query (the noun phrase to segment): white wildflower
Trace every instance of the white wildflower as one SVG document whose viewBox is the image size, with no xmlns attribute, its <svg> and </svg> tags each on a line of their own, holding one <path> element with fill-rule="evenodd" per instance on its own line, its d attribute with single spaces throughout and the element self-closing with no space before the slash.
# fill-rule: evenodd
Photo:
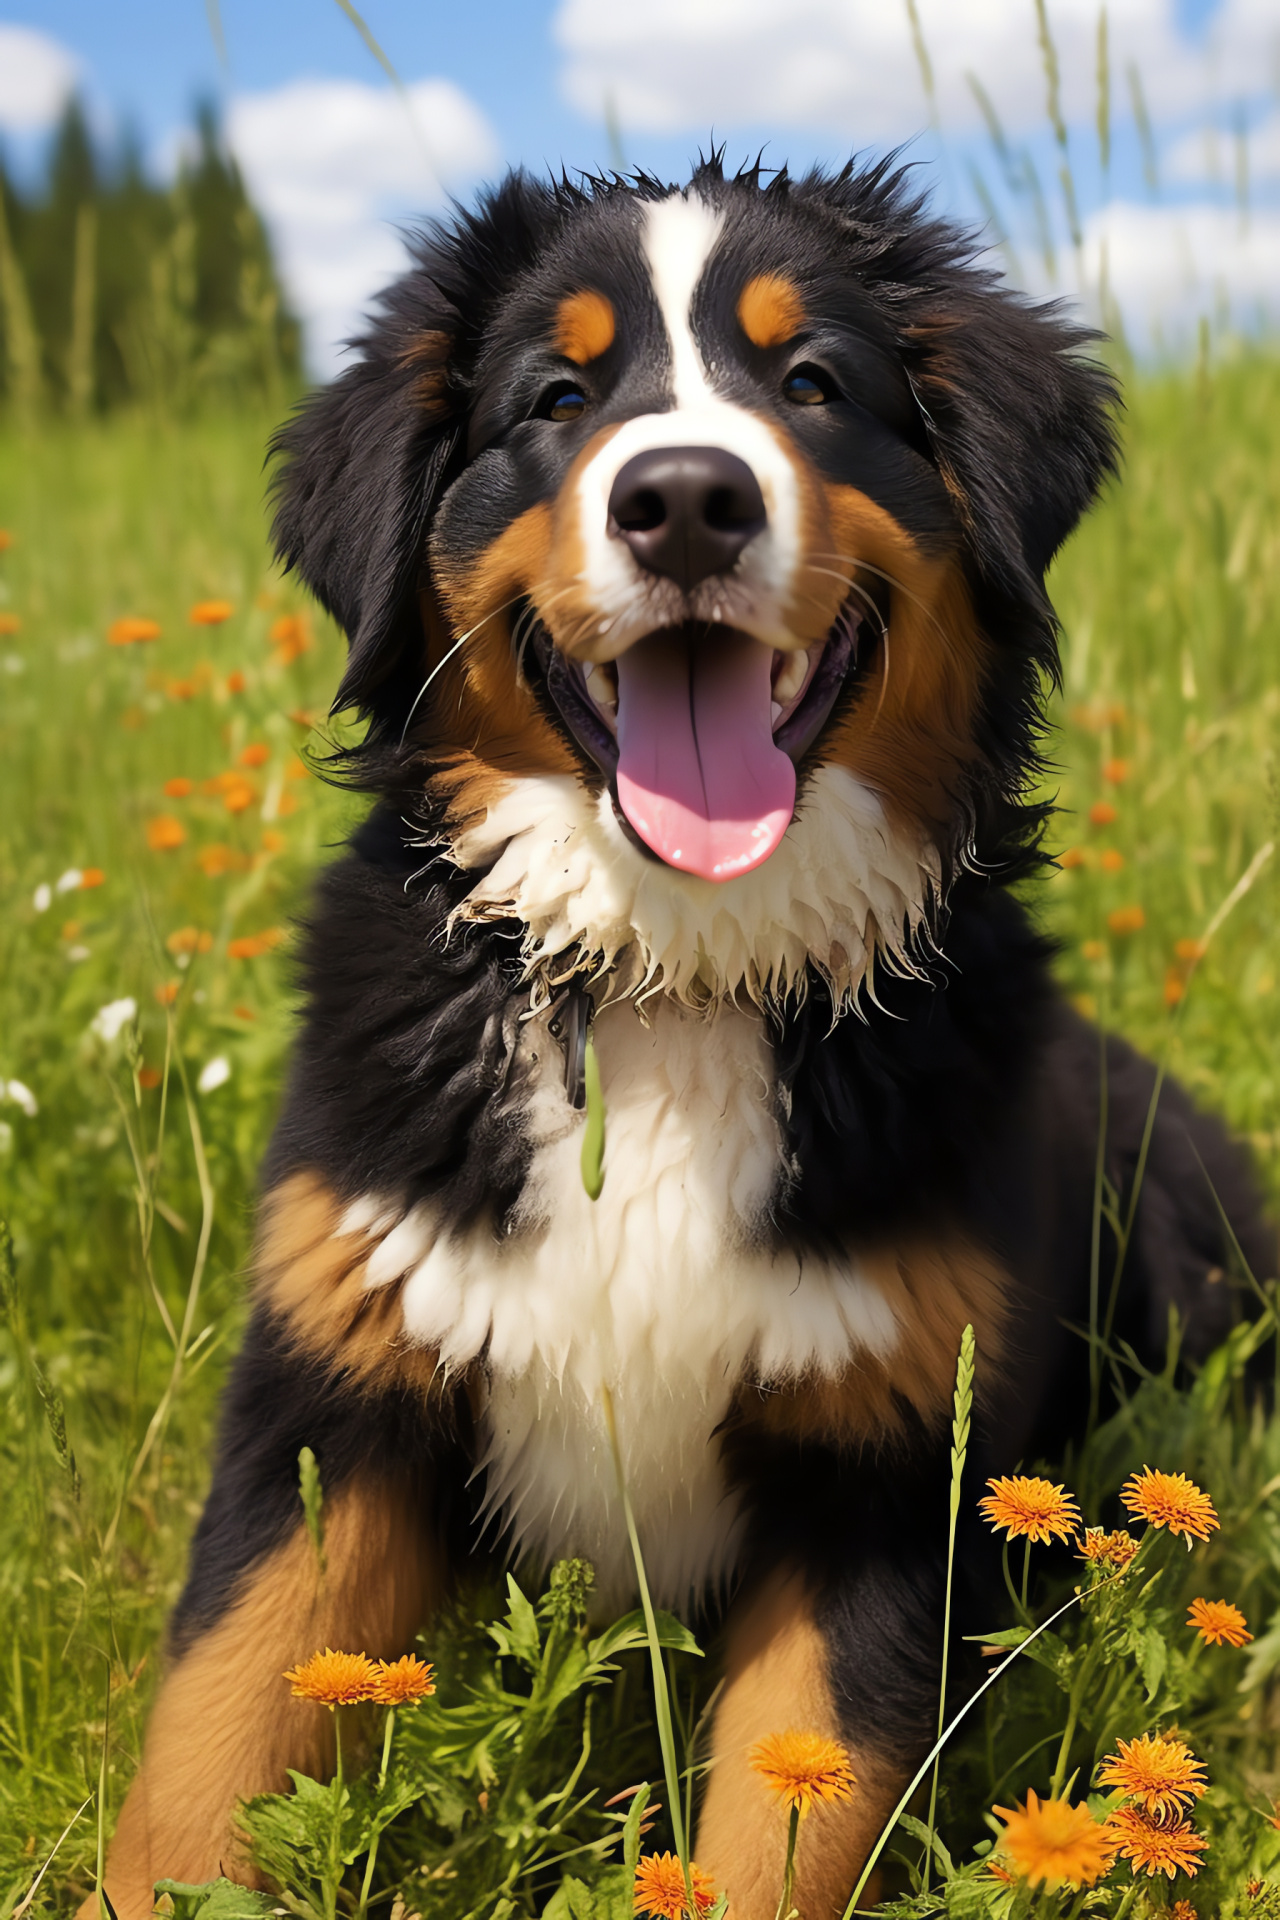
<svg viewBox="0 0 1280 1920">
<path fill-rule="evenodd" d="M 28 1118 L 34 1118 L 38 1112 L 38 1103 L 34 1094 L 26 1084 L 17 1079 L 11 1079 L 1 1084 L 5 1098 L 19 1107 Z"/>
<path fill-rule="evenodd" d="M 90 1023 L 91 1031 L 107 1044 L 113 1042 L 125 1026 L 137 1016 L 137 1002 L 132 996 L 115 1000 L 103 1006 Z"/>
<path fill-rule="evenodd" d="M 59 895 L 79 889 L 82 883 L 82 871 L 77 868 L 72 868 L 63 872 L 55 884 L 54 891 Z"/>
<path fill-rule="evenodd" d="M 225 1084 L 231 1077 L 231 1065 L 225 1056 L 219 1055 L 210 1060 L 205 1066 L 198 1077 L 197 1086 L 200 1093 L 210 1093 Z"/>
<path fill-rule="evenodd" d="M 47 882 L 41 882 L 34 891 L 32 902 L 35 913 L 44 913 L 51 905 L 53 896 L 51 887 Z"/>
</svg>

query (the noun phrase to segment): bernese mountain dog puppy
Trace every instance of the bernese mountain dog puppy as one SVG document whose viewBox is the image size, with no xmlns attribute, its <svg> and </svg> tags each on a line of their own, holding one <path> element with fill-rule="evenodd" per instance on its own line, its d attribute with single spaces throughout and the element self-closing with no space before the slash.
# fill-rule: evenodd
<svg viewBox="0 0 1280 1920">
<path fill-rule="evenodd" d="M 1063 1444 L 1086 1407 L 1096 1145 L 1105 1079 L 1106 1177 L 1131 1193 L 1154 1070 L 1077 1019 L 1053 988 L 1050 949 L 1009 887 L 1035 864 L 1044 811 L 1031 799 L 1043 697 L 1058 669 L 1045 566 L 1115 466 L 1114 387 L 1078 326 L 1002 287 L 890 166 L 729 178 L 715 155 L 680 189 L 644 176 L 546 185 L 519 173 L 423 239 L 346 371 L 278 436 L 277 548 L 350 636 L 350 661 L 335 702 L 369 721 L 351 773 L 378 801 L 321 886 L 303 963 L 308 1006 L 265 1178 L 251 1324 L 226 1395 L 216 1467 L 139 1773 L 122 1811 L 105 1883 L 121 1920 L 149 1912 L 153 1877 L 236 1873 L 235 1799 L 329 1764 L 330 1715 L 284 1696 L 281 1670 L 325 1643 L 398 1656 L 479 1556 L 591 1559 L 602 1612 L 632 1604 L 633 1576 L 602 1407 L 608 1389 L 655 1597 L 723 1628 L 724 1670 L 694 1851 L 742 1920 L 774 1913 L 786 1837 L 746 1759 L 758 1737 L 794 1725 L 838 1736 L 852 1751 L 857 1798 L 801 1830 L 795 1900 L 808 1920 L 837 1913 L 936 1716 L 951 1390 L 962 1329 L 976 1328 L 980 1395 L 973 1482 Z M 1193 1359 L 1225 1333 L 1233 1313 L 1222 1205 L 1260 1273 L 1273 1270 L 1246 1169 L 1223 1133 L 1168 1084 L 1158 1104 L 1110 1339 L 1162 1360 L 1172 1314 Z M 319 1584 L 298 1493 L 300 1449 L 317 1455 L 327 1509 L 327 1577 Z M 582 1161 L 588 1033 L 605 1110 L 602 1187 Z"/>
</svg>

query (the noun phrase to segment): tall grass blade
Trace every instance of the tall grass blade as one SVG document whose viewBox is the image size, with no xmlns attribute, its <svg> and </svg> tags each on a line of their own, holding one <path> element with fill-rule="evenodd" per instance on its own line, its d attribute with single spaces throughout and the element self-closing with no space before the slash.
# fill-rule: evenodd
<svg viewBox="0 0 1280 1920">
<path fill-rule="evenodd" d="M 84 202 L 77 210 L 75 223 L 70 337 L 67 358 L 67 394 L 68 410 L 73 419 L 84 419 L 92 408 L 94 400 L 94 347 L 96 320 L 96 278 L 98 221 L 97 210 L 90 202 Z"/>
<path fill-rule="evenodd" d="M 659 1637 L 642 1550 L 630 1501 L 612 1397 L 607 1384 L 602 1382 L 600 1392 L 622 1509 L 635 1569 L 650 1653 L 656 1721 L 662 1755 L 669 1814 L 677 1852 L 685 1878 L 689 1913 L 696 1913 L 686 1833 L 682 1810 L 679 1771 L 672 1713 L 663 1652 Z"/>
<path fill-rule="evenodd" d="M 1154 198 L 1159 197 L 1160 187 L 1157 150 L 1139 68 L 1133 60 L 1127 63 L 1126 74 L 1132 109 L 1142 151 L 1144 179 L 1149 193 Z"/>
<path fill-rule="evenodd" d="M 934 71 L 927 47 L 919 14 L 917 0 L 905 0 L 909 23 L 913 49 L 929 111 L 931 123 L 936 130 L 940 128 Z"/>
<path fill-rule="evenodd" d="M 1111 159 L 1111 81 L 1109 47 L 1109 28 L 1107 8 L 1104 4 L 1099 11 L 1096 42 L 1096 121 L 1100 163 L 1105 187 L 1109 179 Z"/>
<path fill-rule="evenodd" d="M 406 113 L 415 139 L 430 170 L 438 182 L 443 182 L 443 175 L 421 126 L 410 95 L 402 79 L 352 0 L 336 0 L 339 9 L 355 28 L 368 51 L 387 77 Z"/>
<path fill-rule="evenodd" d="M 976 1342 L 973 1325 L 968 1323 L 962 1333 L 954 1394 L 946 1578 L 937 1734 L 940 1740 L 944 1729 L 949 1660 L 955 1544 L 963 1476 L 969 1442 L 974 1383 Z M 923 1870 L 926 1890 L 932 1864 L 941 1755 L 935 1761 L 931 1784 L 928 1820 L 928 1841 Z"/>
<path fill-rule="evenodd" d="M 42 394 L 41 348 L 25 278 L 14 247 L 3 196 L 0 192 L 0 318 L 3 322 L 8 400 L 19 426 L 28 430 L 33 426 L 40 409 Z"/>
</svg>

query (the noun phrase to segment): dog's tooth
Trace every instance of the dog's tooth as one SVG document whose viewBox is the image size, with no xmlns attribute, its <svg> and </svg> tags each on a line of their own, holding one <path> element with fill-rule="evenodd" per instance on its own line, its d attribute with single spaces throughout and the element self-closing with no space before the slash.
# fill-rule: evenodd
<svg viewBox="0 0 1280 1920">
<path fill-rule="evenodd" d="M 809 656 L 805 650 L 797 650 L 787 653 L 774 681 L 774 696 L 785 705 L 798 694 L 804 682 L 809 666 Z"/>
<path fill-rule="evenodd" d="M 583 674 L 584 680 L 589 680 L 595 671 L 595 663 L 591 661 L 586 661 L 583 665 Z"/>
</svg>

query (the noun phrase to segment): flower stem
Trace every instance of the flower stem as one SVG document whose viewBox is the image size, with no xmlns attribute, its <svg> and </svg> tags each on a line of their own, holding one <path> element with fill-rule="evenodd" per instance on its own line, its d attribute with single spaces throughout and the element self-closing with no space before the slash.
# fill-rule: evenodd
<svg viewBox="0 0 1280 1920">
<path fill-rule="evenodd" d="M 1024 1559 L 1021 1589 L 1021 1605 L 1023 1614 L 1028 1615 L 1028 1600 L 1029 1568 L 1031 1545 L 1031 1539 L 1028 1534 L 1024 1543 Z"/>
<path fill-rule="evenodd" d="M 332 1818 L 330 1827 L 329 1870 L 325 1877 L 324 1892 L 324 1906 L 325 1920 L 336 1920 L 337 1894 L 341 1873 L 342 1811 L 344 1795 L 344 1785 L 341 1734 L 341 1707 L 334 1707 L 335 1742 L 335 1771 L 333 1785 Z"/>
<path fill-rule="evenodd" d="M 366 1913 L 382 1830 L 379 1826 L 374 1832 L 368 1854 L 357 1910 L 357 1920 L 363 1920 Z M 389 1766 L 390 1754 L 395 1723 L 395 1708 L 389 1708 L 386 1715 L 382 1752 L 376 1790 L 379 1797 L 385 1785 Z"/>
<path fill-rule="evenodd" d="M 794 1878 L 795 1854 L 800 1814 L 799 1804 L 793 1804 L 789 1818 L 787 1848 L 782 1891 L 774 1920 L 786 1920 L 792 1910 Z"/>
</svg>

